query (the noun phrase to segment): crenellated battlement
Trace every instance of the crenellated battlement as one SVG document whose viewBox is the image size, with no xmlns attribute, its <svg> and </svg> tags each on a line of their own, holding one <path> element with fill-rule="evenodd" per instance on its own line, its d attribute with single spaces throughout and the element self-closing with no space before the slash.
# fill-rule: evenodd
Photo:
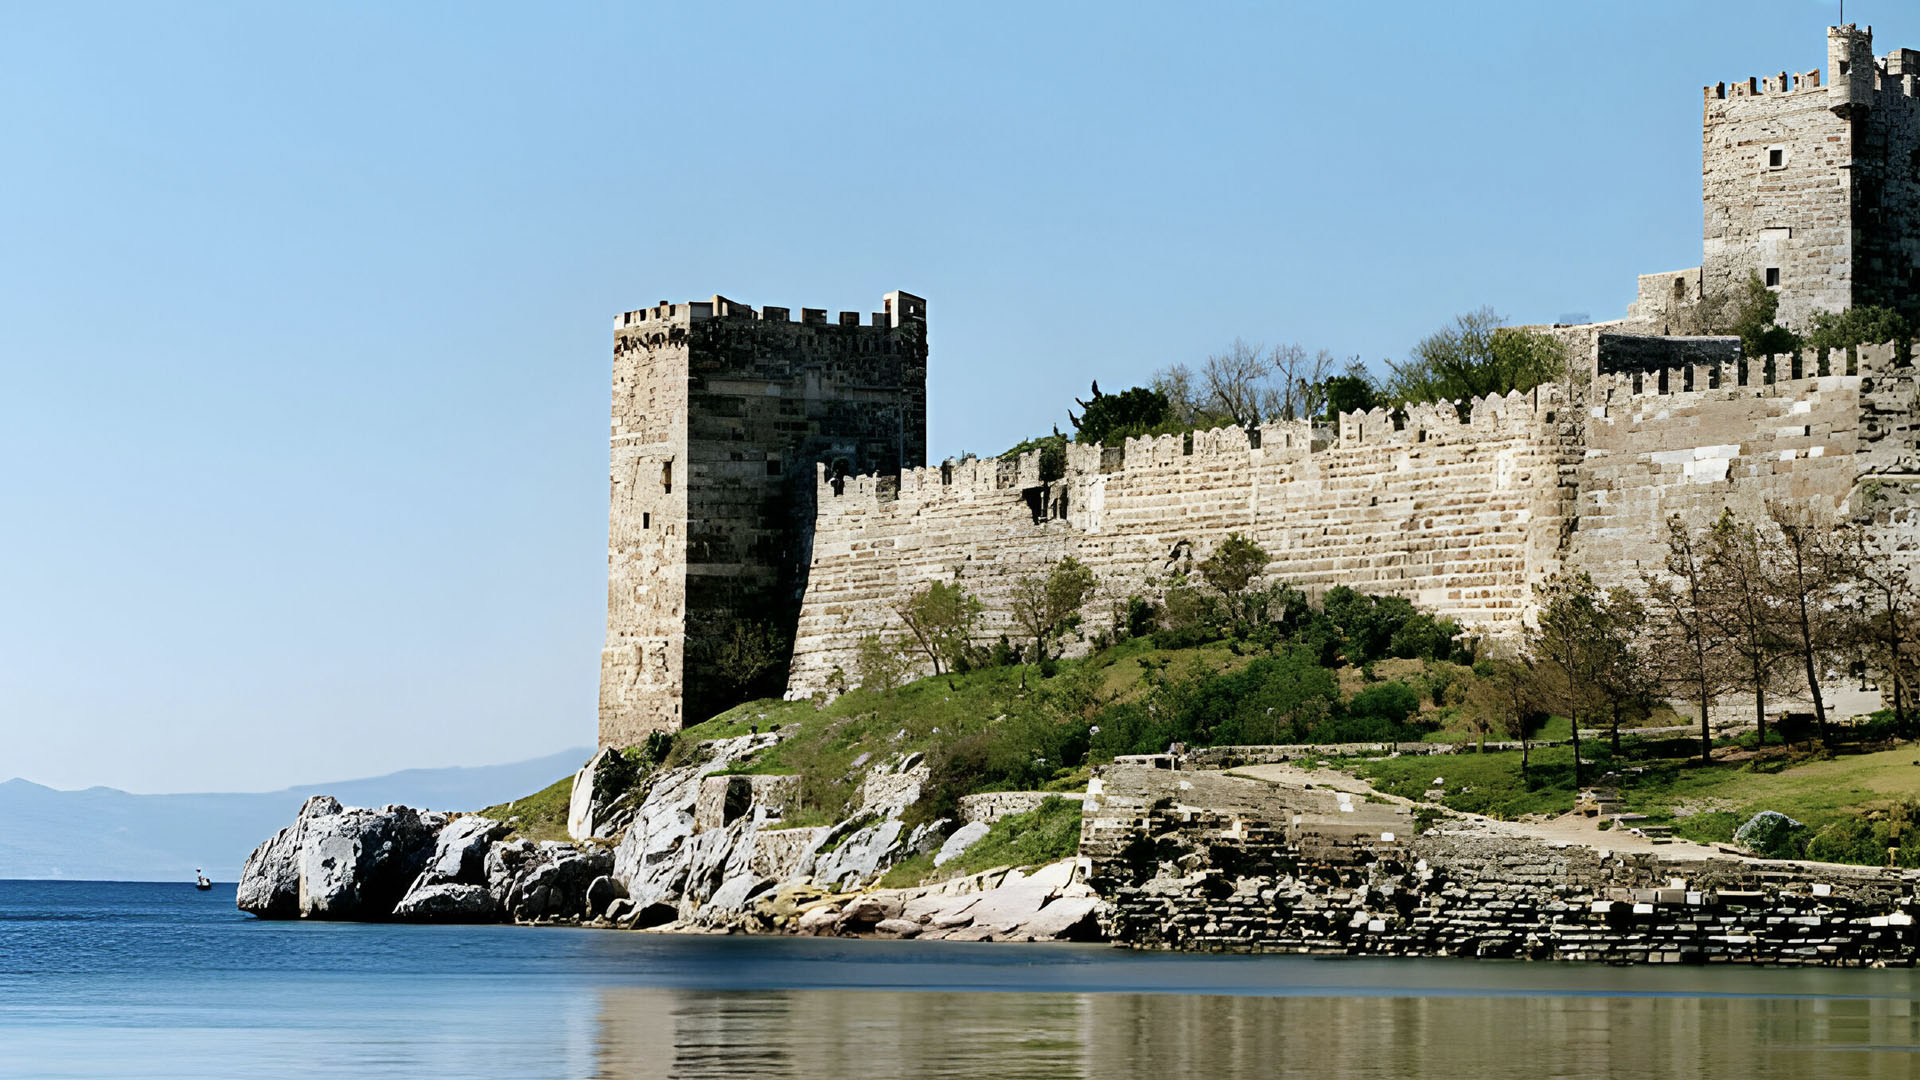
<svg viewBox="0 0 1920 1080">
<path fill-rule="evenodd" d="M 1545 384 L 1532 390 L 1457 402 L 1418 403 L 1399 410 L 1377 409 L 1344 413 L 1333 422 L 1276 420 L 1250 432 L 1236 425 L 1177 434 L 1128 438 L 1120 446 L 1068 443 L 1065 475 L 1051 481 L 1042 480 L 1041 452 L 1032 450 L 1013 458 L 969 458 L 891 474 L 834 476 L 823 463 L 815 468 L 817 510 L 822 516 L 897 504 L 901 512 L 987 497 L 1014 496 L 1052 484 L 1085 484 L 1116 476 L 1142 476 L 1189 469 L 1201 472 L 1221 466 L 1242 467 L 1305 461 L 1314 456 L 1395 447 L 1436 447 L 1530 438 L 1543 433 L 1562 409 L 1563 393 L 1558 384 Z"/>
<path fill-rule="evenodd" d="M 713 319 L 735 319 L 806 325 L 891 329 L 908 322 L 924 322 L 926 317 L 925 299 L 896 290 L 884 295 L 882 311 L 869 313 L 869 321 L 863 324 L 859 311 L 842 311 L 830 322 L 828 309 L 799 308 L 797 318 L 789 308 L 772 306 L 758 308 L 715 295 L 708 300 L 679 303 L 664 301 L 650 307 L 624 312 L 614 320 L 615 332 L 651 324 L 676 322 L 682 324 Z"/>
<path fill-rule="evenodd" d="M 1784 95 L 1823 89 L 1821 71 L 1816 68 L 1805 72 L 1790 73 L 1783 71 L 1775 75 L 1752 77 L 1730 83 L 1723 82 L 1703 87 L 1705 98 L 1710 101 L 1737 98 Z"/>
<path fill-rule="evenodd" d="M 1589 397 L 1597 403 L 1636 397 L 1663 397 L 1735 391 L 1752 395 L 1789 396 L 1847 385 L 1835 380 L 1854 380 L 1908 368 L 1912 361 L 1899 343 L 1888 343 L 1834 351 L 1807 349 L 1797 353 L 1748 358 L 1735 363 L 1702 363 L 1669 367 L 1655 370 L 1596 374 Z"/>
</svg>

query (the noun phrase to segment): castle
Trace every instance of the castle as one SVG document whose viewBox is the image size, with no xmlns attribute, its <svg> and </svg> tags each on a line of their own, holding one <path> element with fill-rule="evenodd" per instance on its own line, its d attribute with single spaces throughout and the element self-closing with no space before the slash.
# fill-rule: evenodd
<svg viewBox="0 0 1920 1080">
<path fill-rule="evenodd" d="M 1085 621 L 1105 627 L 1116 605 L 1237 531 L 1274 555 L 1266 574 L 1316 593 L 1335 584 L 1398 595 L 1496 640 L 1520 633 L 1536 585 L 1565 567 L 1589 571 L 1602 585 L 1633 584 L 1664 561 L 1663 523 L 1673 514 L 1700 523 L 1728 508 L 1753 517 L 1780 499 L 1861 518 L 1904 538 L 1920 486 L 1914 367 L 1891 345 L 1816 356 L 1740 357 L 1737 339 L 1675 337 L 1690 307 L 1757 274 L 1779 294 L 1782 322 L 1865 303 L 1910 309 L 1920 264 L 1920 52 L 1872 56 L 1871 30 L 1829 29 L 1829 69 L 1706 87 L 1703 126 L 1704 249 L 1700 268 L 1644 276 L 1624 320 L 1555 329 L 1581 360 L 1580 376 L 1504 397 L 1341 415 L 1334 424 L 1297 421 L 1069 448 L 1064 476 L 1043 476 L 1039 455 L 925 465 L 926 308 L 922 298 L 895 291 L 864 325 L 856 313 L 750 308 L 722 298 L 625 312 L 615 324 L 608 616 L 600 695 L 600 743 L 623 746 L 703 718 L 740 691 L 717 658 L 743 627 L 762 626 L 792 646 L 766 680 L 795 696 L 836 689 L 853 667 L 860 637 L 901 630 L 892 604 L 930 580 L 957 580 L 985 601 L 984 639 L 1012 631 L 1006 599 L 1016 579 L 1071 554 L 1093 569 L 1103 586 Z"/>
</svg>

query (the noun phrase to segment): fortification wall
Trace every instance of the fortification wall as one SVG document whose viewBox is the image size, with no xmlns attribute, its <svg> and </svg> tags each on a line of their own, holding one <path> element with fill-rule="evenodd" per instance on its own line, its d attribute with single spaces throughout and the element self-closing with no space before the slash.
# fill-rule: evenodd
<svg viewBox="0 0 1920 1080">
<path fill-rule="evenodd" d="M 1700 365 L 1663 371 L 1598 377 L 1592 386 L 1584 421 L 1584 453 L 1578 476 L 1577 527 L 1569 531 L 1568 563 L 1591 573 L 1601 585 L 1639 586 L 1642 576 L 1665 566 L 1665 523 L 1676 515 L 1693 528 L 1708 525 L 1728 509 L 1746 520 L 1764 520 L 1769 502 L 1796 504 L 1822 515 L 1851 516 L 1861 509 L 1854 504 L 1859 476 L 1874 471 L 1900 473 L 1913 456 L 1865 424 L 1870 397 L 1904 399 L 1911 410 L 1912 368 L 1897 360 L 1892 345 L 1822 359 L 1812 354 L 1753 359 L 1737 365 Z"/>
<path fill-rule="evenodd" d="M 1570 458 L 1558 389 L 1549 385 L 1529 394 L 1475 401 L 1465 422 L 1451 405 L 1417 407 L 1399 421 L 1382 410 L 1344 415 L 1334 430 L 1294 422 L 1266 425 L 1253 438 L 1240 428 L 1128 441 L 1124 447 L 1070 446 L 1066 477 L 1043 484 L 1037 454 L 1014 461 L 983 459 L 835 483 L 822 474 L 809 584 L 797 635 L 789 694 L 834 689 L 833 669 L 851 674 L 859 638 L 903 629 L 893 605 L 929 581 L 957 579 L 986 603 L 981 641 L 1020 637 L 1008 614 L 1014 582 L 1070 554 L 1091 567 L 1102 588 L 1083 614 L 1089 630 L 1111 625 L 1115 604 L 1134 594 L 1156 595 L 1167 574 L 1199 560 L 1232 531 L 1248 535 L 1275 556 L 1266 574 L 1316 594 L 1337 584 L 1401 596 L 1485 633 L 1515 633 L 1533 584 L 1555 569 Z"/>
<path fill-rule="evenodd" d="M 1016 461 L 972 460 L 885 477 L 822 478 L 810 584 L 800 618 L 789 694 L 833 690 L 853 675 L 859 638 L 904 630 L 893 606 L 930 580 L 958 580 L 986 604 L 980 641 L 1019 637 L 1009 617 L 1014 582 L 1072 554 L 1100 579 L 1100 595 L 1082 614 L 1088 631 L 1105 629 L 1127 595 L 1158 595 L 1169 572 L 1192 567 L 1231 531 L 1248 535 L 1274 555 L 1266 575 L 1316 594 L 1336 584 L 1403 597 L 1493 639 L 1517 636 L 1530 612 L 1534 587 L 1563 566 L 1589 571 L 1602 586 L 1637 586 L 1665 564 L 1665 521 L 1676 515 L 1698 527 L 1728 511 L 1759 521 L 1774 501 L 1878 523 L 1889 551 L 1920 558 L 1920 466 L 1916 371 L 1890 344 L 1824 358 L 1809 354 L 1593 378 L 1577 408 L 1564 408 L 1558 387 L 1475 403 L 1467 423 L 1449 406 L 1419 406 L 1399 422 L 1381 411 L 1341 416 L 1337 430 L 1297 423 L 1265 426 L 1256 442 L 1238 428 L 1127 442 L 1122 448 L 1070 446 L 1066 476 L 1043 484 L 1037 454 Z"/>
</svg>

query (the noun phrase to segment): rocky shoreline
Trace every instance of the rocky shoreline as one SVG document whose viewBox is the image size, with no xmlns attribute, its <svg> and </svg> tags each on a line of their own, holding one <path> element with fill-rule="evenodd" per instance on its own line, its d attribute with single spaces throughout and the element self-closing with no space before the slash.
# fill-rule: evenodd
<svg viewBox="0 0 1920 1080">
<path fill-rule="evenodd" d="M 261 918 L 581 926 L 660 931 L 855 935 L 929 939 L 1042 941 L 1099 939 L 1098 901 L 1074 858 L 1035 868 L 1004 867 L 913 888 L 878 888 L 877 881 L 896 863 L 914 855 L 952 856 L 986 829 L 939 822 L 908 831 L 899 813 L 918 796 L 925 770 L 915 755 L 871 770 L 854 816 L 830 827 L 780 828 L 792 790 L 787 777 L 728 775 L 724 770 L 776 740 L 770 733 L 704 743 L 699 761 L 652 776 L 638 806 L 621 806 L 630 793 L 595 791 L 598 757 L 580 772 L 571 819 L 618 834 L 616 838 L 537 842 L 510 838 L 511 822 L 404 807 L 346 808 L 327 795 L 309 798 L 294 822 L 261 845 L 246 861 L 237 895 L 237 907 Z"/>
<path fill-rule="evenodd" d="M 595 762 L 576 777 L 573 823 L 596 822 L 613 837 L 539 842 L 511 837 L 512 822 L 401 807 L 349 808 L 320 795 L 246 861 L 237 906 L 262 918 L 565 925 L 676 932 L 828 935 L 980 941 L 1097 941 L 1153 949 L 1549 959 L 1630 963 L 1749 963 L 1911 967 L 1920 956 L 1920 872 L 1653 851 L 1627 853 L 1529 834 L 1520 826 L 1457 818 L 1425 819 L 1430 808 L 1307 782 L 1280 783 L 1158 760 L 1101 768 L 1083 797 L 1078 855 L 1034 868 L 1003 867 L 903 889 L 879 886 L 889 868 L 916 855 L 944 864 L 988 831 L 983 820 L 904 826 L 901 812 L 918 797 L 926 769 L 915 754 L 873 765 L 860 788 L 853 815 L 831 826 L 786 827 L 794 778 L 731 772 L 778 737 L 763 733 L 702 744 L 697 761 L 657 773 L 641 788 L 600 786 Z M 1041 793 L 995 793 L 976 808 L 985 816 L 1029 807 Z"/>
</svg>

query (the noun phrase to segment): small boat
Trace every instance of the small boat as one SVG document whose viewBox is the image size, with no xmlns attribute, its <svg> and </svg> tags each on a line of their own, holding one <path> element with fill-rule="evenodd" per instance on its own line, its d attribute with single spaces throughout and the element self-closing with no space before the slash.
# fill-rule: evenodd
<svg viewBox="0 0 1920 1080">
<path fill-rule="evenodd" d="M 201 869 L 196 868 L 196 890 L 205 891 L 211 890 L 212 886 L 212 882 L 204 873 Z"/>
</svg>

